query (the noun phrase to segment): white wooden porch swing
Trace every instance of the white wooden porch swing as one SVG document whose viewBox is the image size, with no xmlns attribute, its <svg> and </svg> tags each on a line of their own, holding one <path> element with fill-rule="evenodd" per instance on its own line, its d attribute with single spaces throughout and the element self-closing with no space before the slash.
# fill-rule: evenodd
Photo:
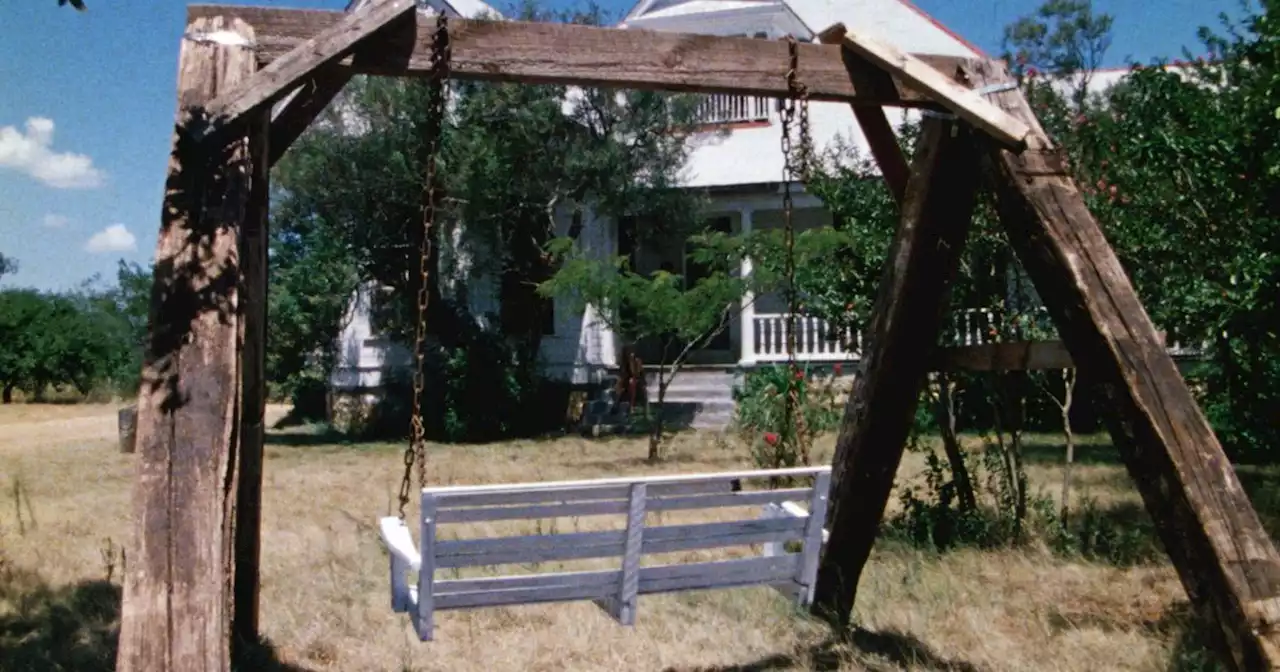
<svg viewBox="0 0 1280 672">
<path fill-rule="evenodd" d="M 408 614 L 421 641 L 433 640 L 436 612 L 441 610 L 591 600 L 624 625 L 635 625 L 638 595 L 768 585 L 803 607 L 811 604 L 823 541 L 831 470 L 830 466 L 534 483 L 424 487 L 424 433 L 419 402 L 422 391 L 426 296 L 424 289 L 418 294 L 412 433 L 400 493 L 400 515 L 380 518 L 379 529 L 389 555 L 392 610 Z M 797 81 L 797 42 L 789 37 L 788 89 L 791 94 L 783 106 L 782 147 L 784 155 L 783 202 L 789 323 L 796 319 L 791 181 L 804 174 L 811 152 L 806 88 Z M 559 534 L 500 536 L 461 540 L 440 537 L 441 524 L 603 515 L 626 516 L 623 529 Z M 427 242 L 436 212 L 435 162 L 443 116 L 448 60 L 447 18 L 439 13 L 433 42 L 434 96 L 426 171 L 426 194 L 420 262 L 424 288 L 428 266 Z M 436 571 L 504 565 L 603 558 L 619 558 L 618 569 L 436 579 Z M 735 507 L 761 507 L 735 520 L 678 525 L 646 525 L 647 514 L 667 511 L 720 509 Z M 640 566 L 645 555 L 763 545 L 759 554 L 734 559 Z M 415 543 L 405 518 L 411 472 L 416 463 L 420 490 L 419 541 Z M 743 482 L 809 482 L 803 487 L 743 490 Z M 790 129 L 798 101 L 800 114 L 800 157 L 793 155 Z M 795 367 L 795 324 L 788 324 L 787 361 Z M 795 389 L 786 398 L 786 417 L 798 422 Z"/>
</svg>

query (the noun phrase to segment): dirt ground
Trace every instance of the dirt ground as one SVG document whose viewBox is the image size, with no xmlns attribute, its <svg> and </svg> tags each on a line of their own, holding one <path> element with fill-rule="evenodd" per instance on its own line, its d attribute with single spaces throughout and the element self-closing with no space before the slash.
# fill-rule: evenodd
<svg viewBox="0 0 1280 672">
<path fill-rule="evenodd" d="M 436 642 L 418 644 L 404 618 L 390 612 L 386 558 L 376 535 L 375 520 L 391 511 L 401 468 L 401 444 L 342 444 L 318 432 L 271 432 L 265 469 L 262 624 L 283 670 L 446 670 L 454 672 L 521 670 L 917 670 L 1151 671 L 1208 669 L 1188 646 L 1186 596 L 1166 562 L 1124 568 L 1065 559 L 1042 550 L 926 552 L 891 544 L 878 545 L 860 587 L 854 636 L 836 643 L 823 626 L 797 613 L 780 595 L 764 588 L 642 597 L 635 628 L 619 627 L 592 604 L 545 605 L 449 612 L 439 615 Z M 112 670 L 123 548 L 128 546 L 134 457 L 115 450 L 115 405 L 0 408 L 0 664 L 2 670 Z M 692 433 L 676 437 L 666 464 L 647 467 L 644 440 L 571 438 L 477 446 L 430 446 L 427 476 L 433 484 L 528 481 L 667 472 L 717 471 L 751 466 L 745 448 Z M 1093 497 L 1116 504 L 1135 500 L 1122 469 L 1113 463 L 1091 462 L 1085 449 L 1078 475 Z M 1048 457 L 1029 468 L 1036 486 L 1056 488 L 1061 472 Z M 910 454 L 900 473 L 900 483 L 918 483 L 923 459 Z M 814 460 L 829 461 L 834 440 L 824 439 Z M 529 532 L 547 531 L 547 521 L 529 521 Z M 478 524 L 457 534 L 480 535 L 489 530 Z"/>
</svg>

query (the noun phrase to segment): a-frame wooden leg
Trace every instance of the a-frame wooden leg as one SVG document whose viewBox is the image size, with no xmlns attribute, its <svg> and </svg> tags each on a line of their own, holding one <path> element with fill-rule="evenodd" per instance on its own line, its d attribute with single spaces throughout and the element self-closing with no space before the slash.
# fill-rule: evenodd
<svg viewBox="0 0 1280 672">
<path fill-rule="evenodd" d="M 1097 382 L 1109 410 L 1108 427 L 1188 594 L 1198 611 L 1217 625 L 1220 645 L 1238 670 L 1280 670 L 1280 559 L 1215 435 L 1157 333 L 1109 243 L 1019 90 L 1010 90 L 995 99 L 1007 110 L 1035 127 L 1028 150 L 1020 155 L 992 148 L 989 159 L 1001 221 L 1020 260 L 1056 324 L 1061 337 L 1082 374 Z M 970 73 L 976 87 L 1009 79 L 1007 71 L 996 63 L 975 64 Z"/>
<path fill-rule="evenodd" d="M 134 529 L 124 587 L 117 665 L 122 672 L 225 672 L 230 666 L 230 587 L 234 553 L 232 536 L 237 480 L 237 407 L 239 403 L 239 231 L 247 212 L 252 173 L 249 144 L 244 133 L 233 133 L 226 146 L 199 148 L 187 133 L 192 109 L 251 76 L 256 68 L 252 29 L 241 20 L 213 17 L 193 20 L 181 45 L 178 82 L 179 106 L 175 143 L 171 154 L 154 274 L 149 345 L 138 406 L 138 462 L 134 501 Z"/>
<path fill-rule="evenodd" d="M 863 356 L 863 365 L 847 403 L 837 443 L 829 505 L 830 537 L 820 564 L 812 611 L 843 626 L 849 620 L 858 579 L 874 542 L 913 420 L 917 400 L 927 374 L 930 353 L 936 345 L 948 285 L 954 277 L 971 218 L 980 176 L 978 146 L 970 128 L 963 123 L 932 118 L 926 120 L 903 207 L 901 221 L 887 259 Z"/>
</svg>

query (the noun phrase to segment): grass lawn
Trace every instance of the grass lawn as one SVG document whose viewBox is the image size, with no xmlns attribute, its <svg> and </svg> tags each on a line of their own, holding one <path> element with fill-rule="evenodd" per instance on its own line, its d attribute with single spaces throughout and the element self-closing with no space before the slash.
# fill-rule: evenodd
<svg viewBox="0 0 1280 672">
<path fill-rule="evenodd" d="M 932 553 L 888 543 L 879 545 L 862 580 L 857 609 L 861 630 L 836 644 L 821 625 L 801 616 L 780 596 L 766 588 L 641 597 L 636 628 L 619 627 L 592 604 L 543 605 L 441 613 L 435 643 L 419 644 L 403 618 L 390 612 L 386 560 L 374 529 L 377 518 L 392 511 L 401 468 L 401 444 L 343 444 L 321 435 L 297 430 L 270 433 L 265 470 L 262 625 L 284 670 L 446 670 L 454 672 L 513 670 L 1016 670 L 1059 671 L 1212 669 L 1197 666 L 1184 594 L 1173 571 L 1164 560 L 1125 568 L 1061 557 L 1040 549 Z M 128 543 L 134 457 L 115 450 L 115 405 L 0 408 L 0 662 L 0 670 L 112 669 L 122 566 L 120 548 Z M 746 449 L 692 433 L 677 437 L 664 466 L 646 466 L 644 439 L 520 441 L 486 446 L 430 446 L 427 467 L 432 484 L 504 482 L 751 468 Z M 1088 437 L 1075 472 L 1078 490 L 1141 531 L 1150 528 L 1126 476 L 1106 442 Z M 1028 472 L 1034 487 L 1055 494 L 1061 483 L 1060 451 L 1047 436 L 1027 446 Z M 1241 474 L 1274 535 L 1280 488 L 1274 471 L 1251 471 Z M 527 521 L 529 533 L 586 529 L 584 521 Z M 899 475 L 899 485 L 918 482 L 924 459 L 910 453 Z M 828 462 L 835 438 L 823 439 L 814 459 Z M 472 537 L 493 530 L 480 523 L 458 533 Z"/>
</svg>

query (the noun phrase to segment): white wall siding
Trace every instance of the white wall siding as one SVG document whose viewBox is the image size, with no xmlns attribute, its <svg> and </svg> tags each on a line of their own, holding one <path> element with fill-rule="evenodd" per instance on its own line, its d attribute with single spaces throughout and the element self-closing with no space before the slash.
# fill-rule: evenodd
<svg viewBox="0 0 1280 672">
<path fill-rule="evenodd" d="M 337 339 L 334 367 L 329 378 L 330 387 L 339 390 L 371 389 L 380 387 L 386 382 L 385 377 L 387 369 L 406 366 L 411 362 L 411 352 L 405 347 L 377 334 L 373 328 L 371 315 L 373 295 L 379 290 L 375 283 L 366 283 L 354 292 Z"/>
<path fill-rule="evenodd" d="M 566 297 L 555 297 L 554 302 L 555 334 L 542 337 L 540 351 L 545 375 L 579 384 L 594 382 L 607 369 L 616 366 L 617 344 L 614 332 L 601 321 L 596 307 L 588 305 L 585 310 L 576 310 L 572 300 Z M 589 258 L 604 259 L 615 255 L 617 250 L 616 225 L 612 219 L 597 216 L 587 208 L 583 213 L 583 228 L 577 243 L 579 247 Z M 556 219 L 557 235 L 567 235 L 573 212 L 565 207 L 558 209 Z"/>
</svg>

